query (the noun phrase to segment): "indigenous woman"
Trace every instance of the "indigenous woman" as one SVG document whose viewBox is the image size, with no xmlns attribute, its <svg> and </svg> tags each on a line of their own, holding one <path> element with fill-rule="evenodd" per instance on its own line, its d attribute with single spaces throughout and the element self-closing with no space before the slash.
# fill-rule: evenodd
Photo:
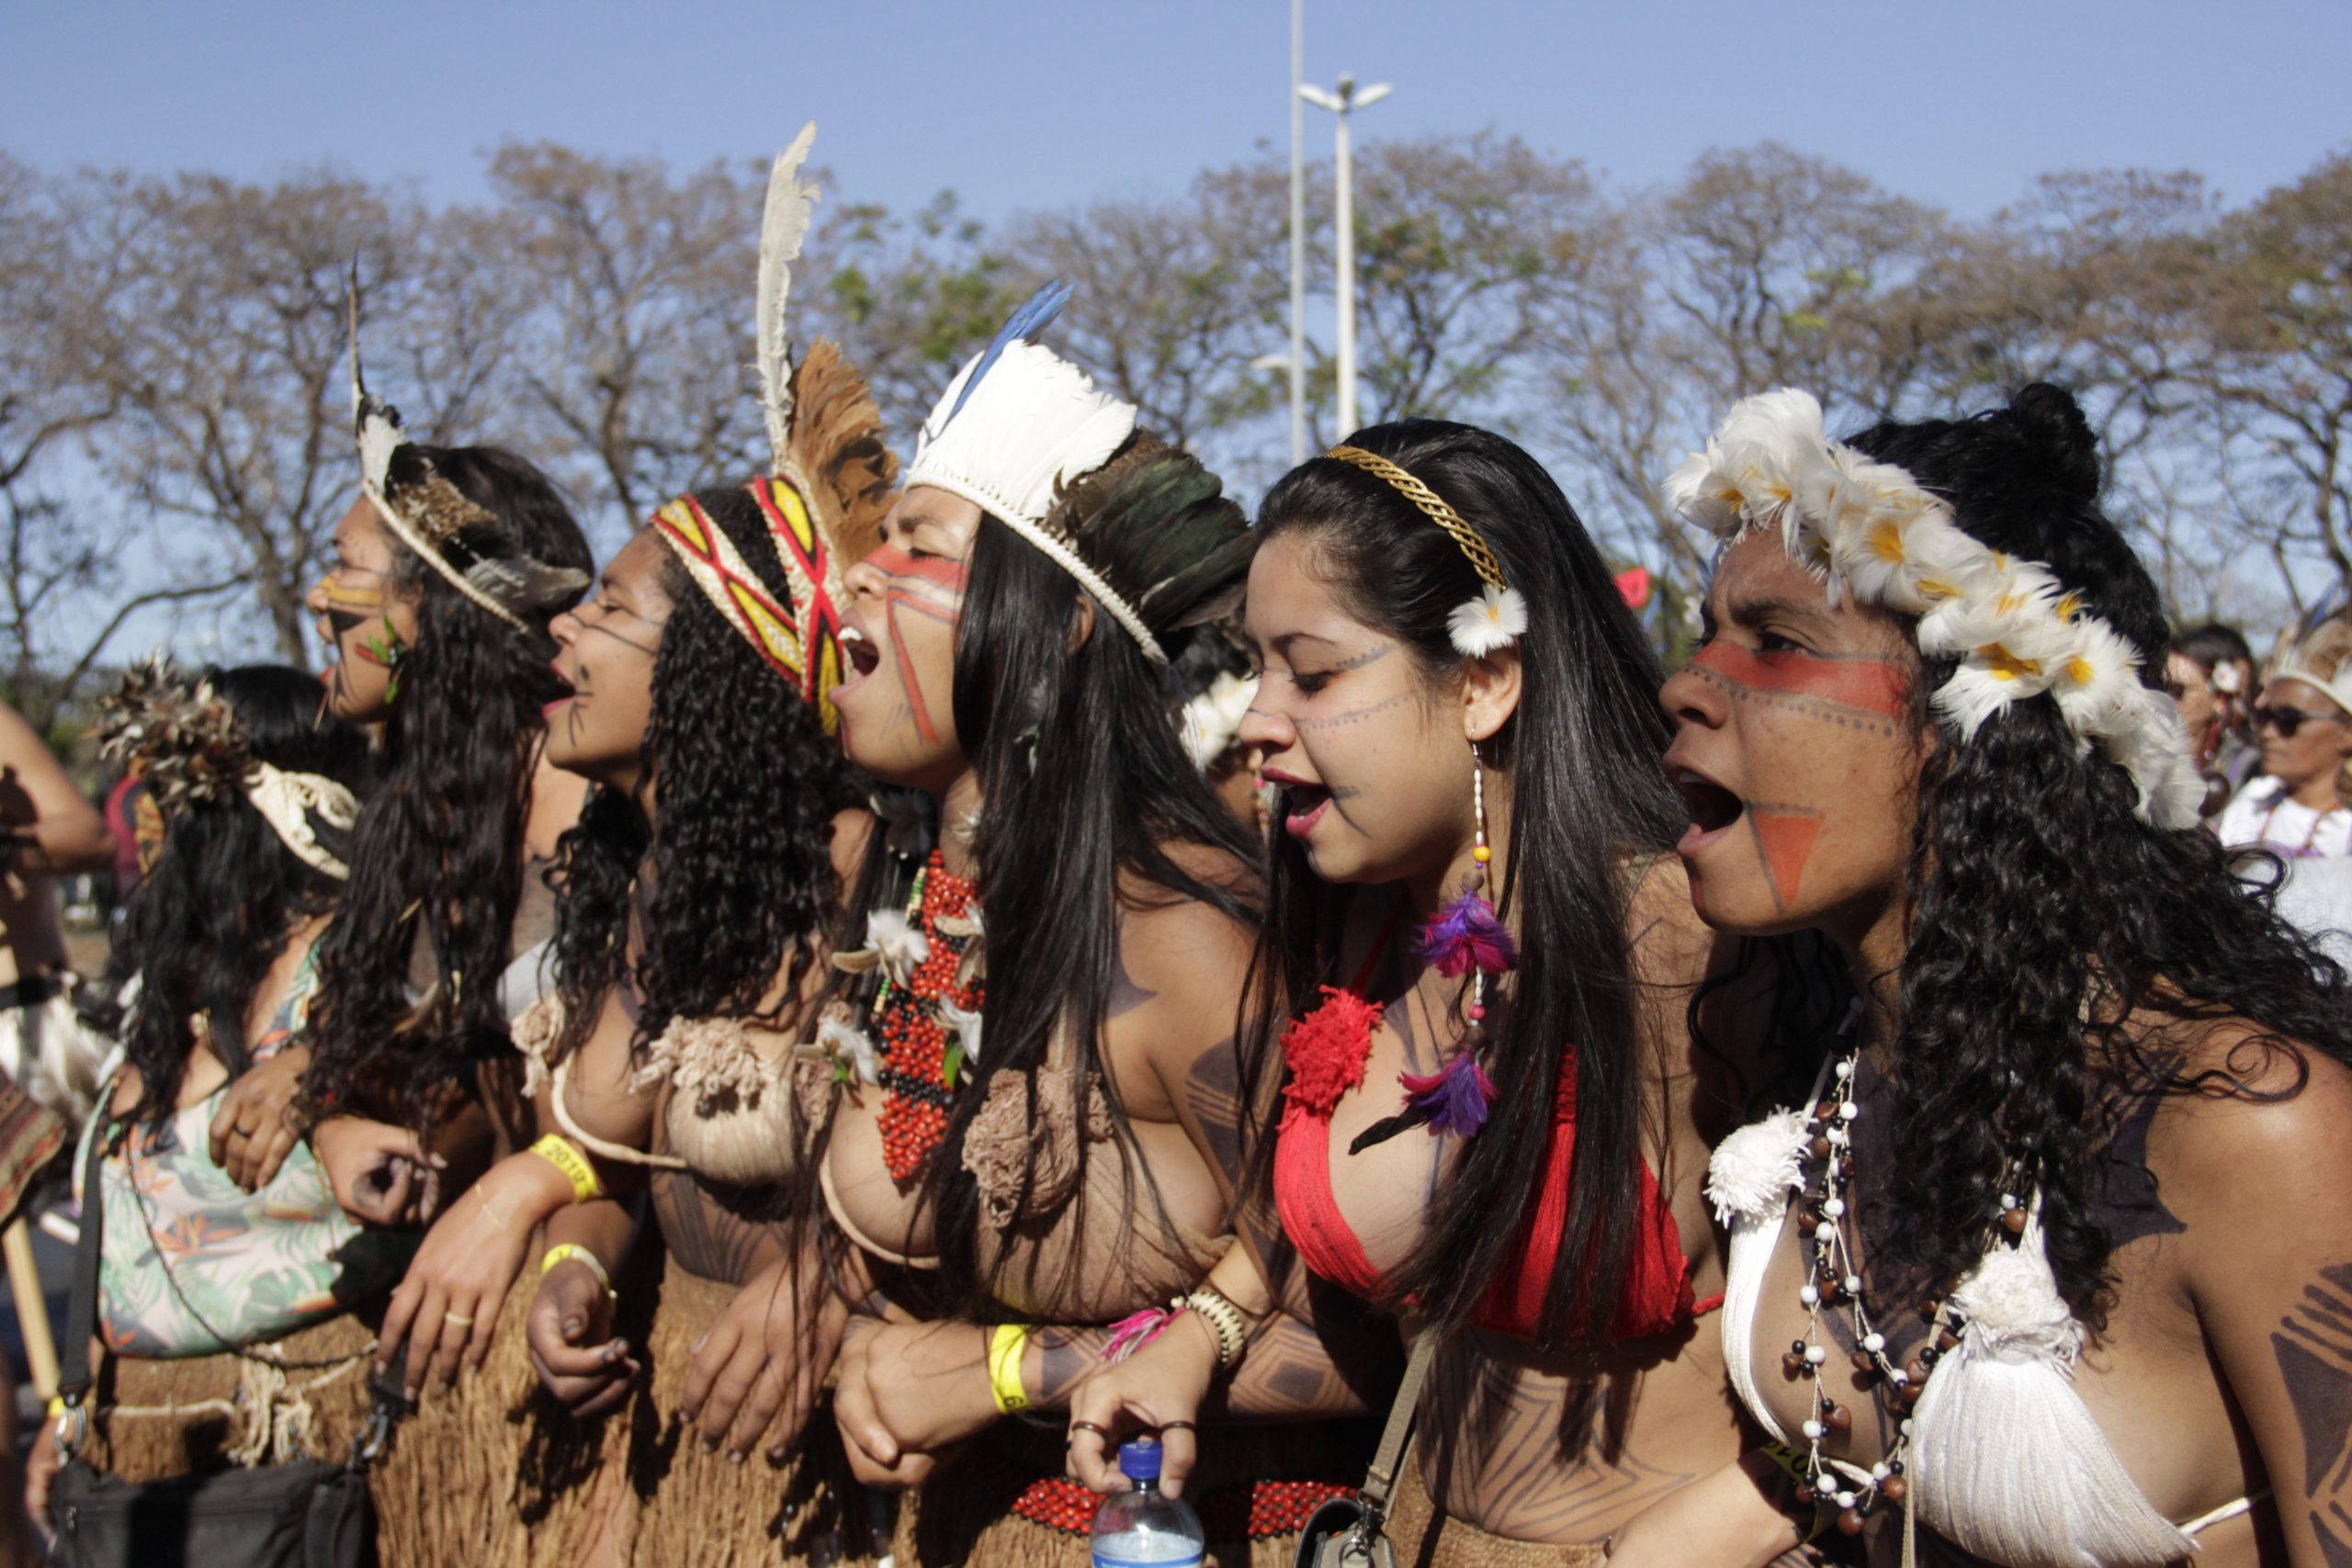
<svg viewBox="0 0 2352 1568">
<path fill-rule="evenodd" d="M 428 1244 L 391 1308 L 380 1358 L 411 1394 L 423 1392 L 429 1368 L 447 1387 L 466 1358 L 480 1365 L 497 1308 L 470 1324 L 447 1321 L 446 1307 L 486 1293 L 479 1280 L 528 1238 L 509 1229 L 514 1193 L 489 1189 L 455 1198 L 492 1153 L 530 1140 L 521 1121 L 503 976 L 512 964 L 525 1001 L 536 988 L 536 961 L 514 962 L 544 941 L 553 919 L 543 871 L 584 797 L 584 782 L 544 764 L 540 709 L 561 694 L 546 624 L 588 585 L 589 553 L 578 525 L 544 475 L 498 448 L 439 448 L 406 442 L 394 412 L 359 385 L 355 345 L 355 401 L 364 492 L 336 529 L 334 567 L 309 598 L 336 654 L 326 674 L 329 710 L 348 721 L 382 724 L 386 780 L 357 824 L 347 897 L 321 946 L 309 1072 L 300 1088 L 314 1122 L 310 1136 L 345 1210 L 368 1224 L 414 1225 L 445 1207 L 462 1211 L 478 1228 L 456 1263 Z M 507 1424 L 477 1403 L 478 1427 L 461 1436 L 447 1408 L 406 1425 L 373 1477 L 388 1561 L 496 1560 L 484 1544 L 504 1514 L 496 1499 L 514 1465 L 496 1450 Z M 232 1167 L 271 1139 L 294 1089 L 291 1068 L 232 1090 L 225 1159 Z M 427 1337 L 412 1358 L 392 1328 L 428 1315 Z M 544 1160 L 544 1182 L 571 1190 L 566 1175 Z"/>
<path fill-rule="evenodd" d="M 2197 822 L 2202 787 L 2162 680 L 2165 634 L 2156 587 L 2100 507 L 2095 437 L 2070 395 L 2039 384 L 1975 419 L 1882 424 L 1832 444 L 1811 396 L 1783 390 L 1744 401 L 1668 486 L 1670 502 L 1728 545 L 1706 598 L 1703 648 L 1663 692 L 1679 733 L 1667 761 L 1690 818 L 1679 847 L 1704 919 L 1725 932 L 1821 931 L 1844 956 L 1854 1006 L 1804 1104 L 1742 1131 L 1715 1153 L 1710 1190 L 1735 1229 L 1724 1332 L 1733 1389 L 1778 1447 L 1682 1498 L 1716 1531 L 1753 1517 L 1762 1555 L 1806 1535 L 1863 1537 L 1874 1561 L 2004 1564 L 2332 1564 L 2352 1560 L 2352 1021 L 2343 974 L 2286 924 Z"/>
<path fill-rule="evenodd" d="M 839 676 L 836 536 L 877 526 L 896 472 L 863 382 L 821 342 L 802 363 L 791 400 L 793 434 L 776 477 L 674 499 L 614 560 L 594 602 L 557 622 L 558 670 L 573 692 L 550 713 L 549 757 L 597 786 L 558 864 L 557 990 L 517 1023 L 518 1038 L 555 1066 L 540 1100 L 602 1165 L 652 1167 L 651 1195 L 664 1255 L 645 1352 L 650 1385 L 631 1397 L 627 1381 L 643 1368 L 611 1317 L 629 1227 L 609 1201 L 566 1208 L 550 1217 L 528 1341 L 548 1388 L 579 1415 L 613 1414 L 605 1448 L 627 1490 L 608 1532 L 613 1560 L 720 1565 L 858 1557 L 868 1522 L 829 1421 L 797 1442 L 825 1367 L 804 1371 L 794 1337 L 794 1240 L 779 1201 L 795 1168 L 794 1096 L 824 1103 L 831 1064 L 793 1050 L 813 1029 L 842 900 L 840 864 L 854 869 L 871 824 L 834 742 L 827 692 Z M 754 1464 L 750 1456 L 782 1405 L 783 1427 Z"/>
<path fill-rule="evenodd" d="M 106 1354 L 83 1453 L 102 1469 L 131 1482 L 305 1456 L 346 1460 L 369 1412 L 368 1365 L 375 1336 L 353 1313 L 377 1303 L 397 1280 L 413 1242 L 395 1233 L 362 1230 L 340 1210 L 312 1155 L 297 1142 L 257 1190 L 247 1191 L 216 1158 L 210 1131 L 232 1077 L 271 1059 L 300 1036 L 316 981 L 315 946 L 343 892 L 350 835 L 369 771 L 368 740 L 354 726 L 318 713 L 319 682 L 300 670 L 259 665 L 212 671 L 193 682 L 158 662 L 132 672 L 102 707 L 106 749 L 144 778 L 166 826 L 160 853 L 126 912 L 117 972 L 127 984 L 121 1065 L 86 1132 L 78 1180 L 93 1141 L 104 1153 L 83 1207 L 101 1227 L 96 1329 Z M 55 1445 L 41 1442 L 31 1459 L 53 1463 Z"/>
<path fill-rule="evenodd" d="M 1654 707 L 1658 673 L 1637 624 L 1565 498 L 1535 461 L 1502 437 L 1459 424 L 1418 421 L 1374 427 L 1291 473 L 1265 498 L 1246 616 L 1265 671 L 1242 738 L 1261 747 L 1280 826 L 1256 961 L 1267 982 L 1259 1039 L 1280 1037 L 1287 1068 L 1280 1125 L 1259 1150 L 1286 1239 L 1314 1275 L 1404 1315 L 1430 1347 L 1414 1446 L 1388 1519 L 1399 1562 L 1597 1563 L 1609 1534 L 1668 1490 L 1738 1453 L 1719 1359 L 1697 1320 L 1721 1288 L 1720 1244 L 1700 1192 L 1707 1147 L 1736 1121 L 1742 1084 L 1697 1052 L 1690 1021 L 1712 947 L 1668 853 L 1679 816 L 1656 769 L 1668 736 Z M 1159 1425 L 1189 1417 L 1217 1372 L 1207 1337 L 1170 1333 L 1086 1387 L 1072 1408 L 1094 1423 Z M 1229 1256 L 1211 1280 L 1248 1306 L 1267 1303 L 1268 1286 Z M 1074 1421 L 1073 1468 L 1101 1482 L 1100 1438 Z"/>
<path fill-rule="evenodd" d="M 1100 1326 L 1192 1292 L 1222 1247 L 1241 1096 L 1232 1033 L 1254 914 L 1253 843 L 1184 752 L 1167 667 L 1234 604 L 1250 545 L 1242 515 L 1195 460 L 1135 429 L 1135 412 L 1029 337 L 1059 300 L 1026 307 L 940 400 L 878 547 L 852 570 L 844 631 L 855 673 L 836 693 L 848 755 L 883 782 L 922 791 L 938 810 L 937 843 L 877 838 L 859 891 L 865 949 L 836 960 L 855 973 L 861 1021 L 831 1029 L 844 1081 L 817 1169 L 830 1218 L 854 1249 L 853 1269 L 934 1322 L 852 1325 L 835 1396 L 838 1419 L 865 1475 L 915 1490 L 902 1503 L 895 1550 L 900 1564 L 1084 1563 L 1094 1498 L 1063 1479 L 1059 1433 L 1001 1416 L 1058 1405 L 1106 1342 Z M 1227 1560 L 1287 1560 L 1298 1479 L 1348 1477 L 1363 1458 L 1323 1428 L 1278 1442 L 1226 1430 L 1209 1443 L 1209 1529 Z M 1200 1293 L 1187 1298 L 1240 1334 L 1231 1303 Z"/>
</svg>

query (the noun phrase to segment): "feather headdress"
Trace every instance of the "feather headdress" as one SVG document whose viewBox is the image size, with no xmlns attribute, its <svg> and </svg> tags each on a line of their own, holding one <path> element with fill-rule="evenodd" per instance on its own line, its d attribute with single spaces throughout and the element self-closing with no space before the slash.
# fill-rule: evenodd
<svg viewBox="0 0 2352 1568">
<path fill-rule="evenodd" d="M 2347 714 L 2352 714 L 2352 621 L 2339 615 L 2322 621 L 2284 646 L 2275 657 L 2266 677 L 2270 680 L 2295 679 L 2315 687 Z"/>
<path fill-rule="evenodd" d="M 568 600 L 589 583 L 587 574 L 522 557 L 477 556 L 459 536 L 466 529 L 495 525 L 496 516 L 464 495 L 405 435 L 397 409 L 367 390 L 360 358 L 357 269 L 353 264 L 346 297 L 352 404 L 365 493 L 389 529 L 454 590 L 519 633 L 530 633 L 529 615 Z"/>
<path fill-rule="evenodd" d="M 1702 453 L 1693 453 L 1664 484 L 1664 497 L 1684 518 L 1727 540 L 1758 529 L 1777 528 L 1790 555 L 1826 582 L 1833 604 L 1845 593 L 1917 619 L 1917 642 L 1925 656 L 1957 660 L 1955 672 L 1931 699 L 1939 719 L 1962 741 L 2008 705 L 2049 693 L 2082 747 L 2098 746 L 2129 773 L 2139 788 L 2138 814 L 2162 829 L 2195 827 L 2204 793 L 2173 702 L 2142 682 L 2140 655 L 2106 620 L 2088 614 L 2043 565 L 1995 552 L 1962 529 L 1950 506 L 1902 469 L 1826 439 L 1819 401 L 1804 391 L 1785 389 L 1744 399 L 1726 415 Z"/>
<path fill-rule="evenodd" d="M 160 813 L 167 819 L 196 803 L 243 797 L 263 816 L 291 853 L 337 880 L 348 875 L 345 863 L 321 843 L 311 818 L 345 833 L 356 825 L 358 803 L 347 786 L 322 775 L 281 770 L 254 755 L 249 737 L 232 707 L 206 682 L 193 682 L 158 652 L 126 671 L 116 690 L 99 701 L 97 728 L 102 754 L 145 780 Z"/>
<path fill-rule="evenodd" d="M 961 496 L 1012 528 L 1069 573 L 1124 627 L 1153 662 L 1166 663 L 1166 653 L 1138 610 L 1084 559 L 1072 542 L 1046 524 L 1063 490 L 1106 463 L 1136 431 L 1136 408 L 1097 389 L 1083 371 L 1027 337 L 1049 322 L 1071 291 L 1051 283 L 1013 313 L 989 346 L 962 367 L 928 418 L 905 484 L 935 488 Z"/>
<path fill-rule="evenodd" d="M 814 184 L 798 177 L 812 146 L 817 128 L 811 119 L 774 163 L 764 205 L 760 246 L 755 316 L 757 365 L 764 422 L 770 442 L 774 467 L 780 472 L 787 460 L 794 402 L 786 308 L 790 288 L 790 264 L 798 258 L 820 192 Z"/>
<path fill-rule="evenodd" d="M 829 694 L 842 677 L 841 611 L 848 597 L 842 572 L 888 512 L 899 466 L 884 437 L 880 412 L 865 380 L 831 344 L 820 339 L 796 367 L 790 353 L 787 308 L 793 262 L 798 258 L 820 192 L 800 175 L 818 130 L 811 120 L 774 163 L 763 209 L 754 322 L 761 405 L 771 450 L 771 474 L 744 486 L 761 511 L 788 592 L 784 599 L 774 598 L 692 495 L 674 499 L 657 512 L 652 524 L 709 601 L 771 665 L 813 704 L 829 733 L 838 723 Z"/>
</svg>

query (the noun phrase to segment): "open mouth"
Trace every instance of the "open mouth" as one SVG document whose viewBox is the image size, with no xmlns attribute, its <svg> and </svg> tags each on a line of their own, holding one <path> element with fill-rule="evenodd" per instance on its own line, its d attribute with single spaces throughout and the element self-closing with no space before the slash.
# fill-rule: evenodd
<svg viewBox="0 0 2352 1568">
<path fill-rule="evenodd" d="M 1325 785 L 1300 783 L 1282 784 L 1283 818 L 1285 830 L 1295 837 L 1304 839 L 1310 835 L 1329 810 L 1332 801 L 1331 791 Z"/>
<path fill-rule="evenodd" d="M 555 680 L 563 689 L 563 694 L 543 706 L 543 714 L 550 713 L 580 694 L 576 681 L 562 669 L 560 663 L 550 664 L 550 672 Z"/>
<path fill-rule="evenodd" d="M 1677 848 L 1687 853 L 1738 822 L 1746 811 L 1746 803 L 1734 792 L 1690 768 L 1670 764 L 1668 770 L 1669 782 L 1684 799 L 1691 823 Z"/>
<path fill-rule="evenodd" d="M 862 678 L 872 673 L 881 663 L 881 650 L 856 627 L 845 625 L 842 627 L 839 638 L 842 652 L 854 676 Z"/>
</svg>

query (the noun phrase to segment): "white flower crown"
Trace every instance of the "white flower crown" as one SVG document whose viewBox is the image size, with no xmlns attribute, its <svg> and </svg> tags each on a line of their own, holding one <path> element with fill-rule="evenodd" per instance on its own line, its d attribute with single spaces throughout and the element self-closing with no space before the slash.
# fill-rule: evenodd
<svg viewBox="0 0 2352 1568">
<path fill-rule="evenodd" d="M 1826 582 L 1833 604 L 1844 593 L 1917 619 L 1917 639 L 1923 655 L 1958 658 L 1959 668 L 1931 699 L 1937 716 L 1963 741 L 2008 705 L 2051 693 L 2086 754 L 2094 742 L 2130 773 L 2141 790 L 2137 814 L 2162 829 L 2194 827 L 2204 795 L 2176 707 L 2166 694 L 2143 684 L 2138 652 L 2105 619 L 2083 612 L 2080 595 L 2067 592 L 2042 563 L 2007 558 L 1961 529 L 1951 508 L 1904 470 L 1826 439 L 1819 402 L 1807 392 L 1786 389 L 1745 399 L 1729 412 L 1702 453 L 1693 453 L 1663 485 L 1664 497 L 1684 518 L 1729 541 L 1755 529 L 1778 526 L 1791 556 Z"/>
</svg>

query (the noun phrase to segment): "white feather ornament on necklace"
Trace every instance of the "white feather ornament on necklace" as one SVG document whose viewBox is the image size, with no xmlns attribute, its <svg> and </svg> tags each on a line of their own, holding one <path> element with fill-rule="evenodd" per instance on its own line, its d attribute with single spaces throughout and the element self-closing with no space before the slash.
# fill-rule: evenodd
<svg viewBox="0 0 2352 1568">
<path fill-rule="evenodd" d="M 1478 597 L 1457 605 L 1448 617 L 1448 629 L 1453 645 L 1464 658 L 1483 658 L 1510 646 L 1528 629 L 1529 614 L 1525 599 L 1516 589 L 1486 584 Z"/>
</svg>

